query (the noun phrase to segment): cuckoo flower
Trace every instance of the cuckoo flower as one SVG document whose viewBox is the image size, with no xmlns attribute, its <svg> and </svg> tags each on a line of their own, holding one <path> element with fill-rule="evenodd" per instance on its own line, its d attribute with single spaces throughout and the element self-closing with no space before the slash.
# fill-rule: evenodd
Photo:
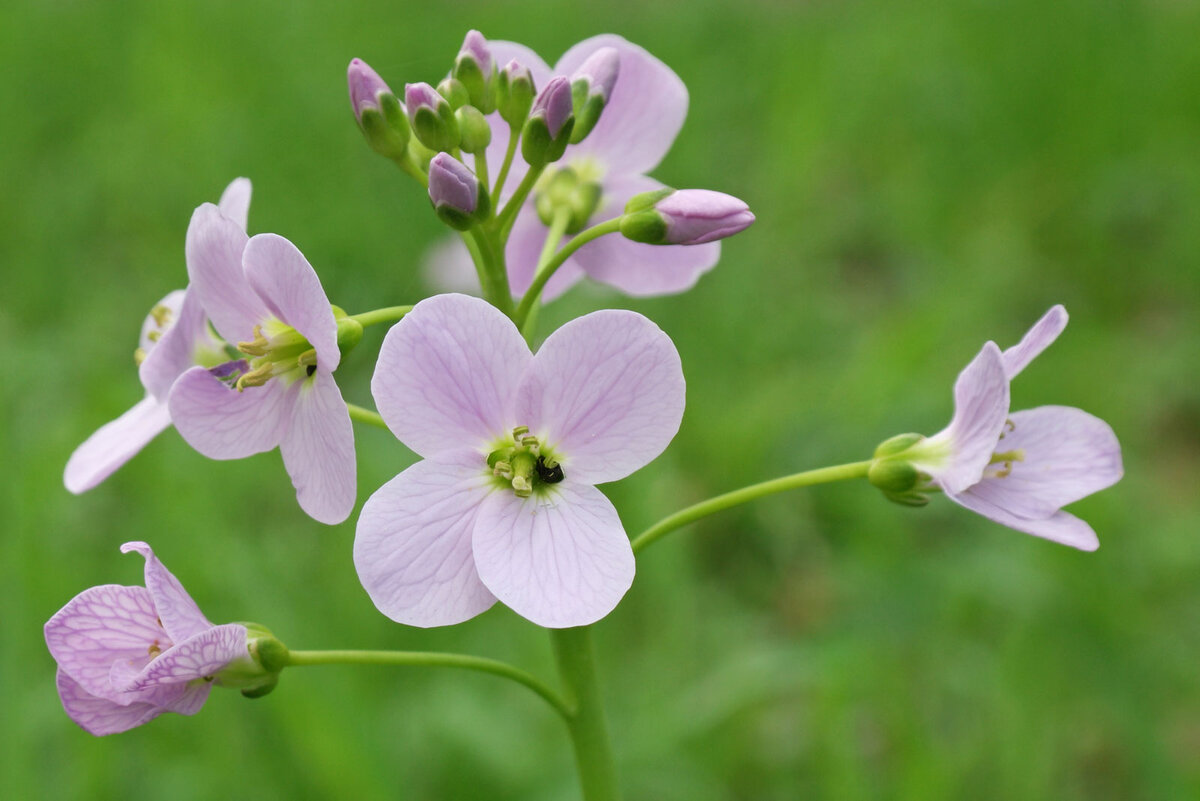
<svg viewBox="0 0 1200 801">
<path fill-rule="evenodd" d="M 912 465 L 930 476 L 952 501 L 1013 529 L 1084 550 L 1095 550 L 1099 543 L 1090 525 L 1060 508 L 1114 484 L 1123 474 L 1120 446 L 1111 428 L 1103 421 L 1077 408 L 1050 405 L 1009 413 L 1009 381 L 1059 336 L 1069 319 L 1064 307 L 1055 305 L 1030 330 L 1020 343 L 1002 352 L 990 341 L 960 375 L 955 388 L 955 413 L 951 423 L 944 431 L 914 445 L 908 452 Z"/>
<path fill-rule="evenodd" d="M 633 312 L 610 310 L 589 314 L 557 329 L 533 355 L 512 322 L 488 303 L 462 295 L 440 295 L 421 302 L 385 338 L 371 387 L 380 412 L 395 436 L 423 458 L 381 488 L 363 505 L 353 553 L 360 579 L 377 607 L 394 621 L 421 626 L 453 625 L 485 611 L 498 599 L 529 620 L 546 627 L 580 626 L 599 620 L 617 604 L 632 582 L 635 559 L 615 507 L 593 485 L 623 478 L 654 459 L 676 434 L 684 408 L 684 381 L 677 351 L 669 338 L 649 320 Z"/>
<path fill-rule="evenodd" d="M 193 291 L 176 289 L 158 302 L 143 323 L 139 345 L 134 355 L 139 365 L 139 377 L 146 392 L 145 397 L 120 417 L 101 427 L 72 453 L 64 473 L 64 485 L 73 493 L 83 492 L 99 484 L 144 447 L 152 439 L 171 424 L 167 403 L 168 392 L 178 376 L 194 365 L 213 366 L 225 360 L 223 344 L 212 335 L 207 319 Z M 225 189 L 217 208 L 222 215 L 245 231 L 251 191 L 250 180 L 238 177 Z"/>
<path fill-rule="evenodd" d="M 181 375 L 169 394 L 170 415 L 183 438 L 205 456 L 216 459 L 242 458 L 279 447 L 302 509 L 316 520 L 331 524 L 343 521 L 353 508 L 355 497 L 355 461 L 350 415 L 332 374 L 339 363 L 338 324 L 317 275 L 294 244 L 272 233 L 250 238 L 209 203 L 195 211 L 188 232 L 186 254 L 191 285 L 219 334 L 239 348 L 243 357 L 211 369 L 196 366 Z"/>
<path fill-rule="evenodd" d="M 165 568 L 145 542 L 129 542 L 120 547 L 123 552 L 138 551 L 145 559 L 145 587 L 106 585 L 89 588 L 72 599 L 47 622 L 44 629 L 47 646 L 58 665 L 57 686 L 65 711 L 77 724 L 94 735 L 112 734 L 139 726 L 165 712 L 195 715 L 208 697 L 215 676 L 228 668 L 239 669 L 250 663 L 246 627 L 241 624 L 212 625 L 173 575 Z"/>
</svg>

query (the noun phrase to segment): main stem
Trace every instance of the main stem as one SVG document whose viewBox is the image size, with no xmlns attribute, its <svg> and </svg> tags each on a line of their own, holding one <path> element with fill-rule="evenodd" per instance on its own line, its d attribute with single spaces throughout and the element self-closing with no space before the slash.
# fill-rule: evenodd
<svg viewBox="0 0 1200 801">
<path fill-rule="evenodd" d="M 585 801 L 619 801 L 620 797 L 613 755 L 610 744 L 597 676 L 590 626 L 550 630 L 551 640 L 567 706 L 570 711 L 567 721 Z"/>
</svg>

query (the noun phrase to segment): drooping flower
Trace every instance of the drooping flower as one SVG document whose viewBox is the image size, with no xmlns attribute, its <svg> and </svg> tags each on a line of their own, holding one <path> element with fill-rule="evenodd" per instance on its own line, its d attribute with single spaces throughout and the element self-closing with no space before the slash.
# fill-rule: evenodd
<svg viewBox="0 0 1200 801">
<path fill-rule="evenodd" d="M 920 441 L 899 456 L 927 475 L 952 501 L 1013 529 L 1088 551 L 1098 548 L 1097 536 L 1089 525 L 1061 508 L 1110 486 L 1122 478 L 1123 470 L 1119 443 L 1109 424 L 1077 408 L 1050 405 L 1009 413 L 1009 382 L 1060 335 L 1069 319 L 1062 305 L 1050 308 L 1017 345 L 1002 352 L 990 341 L 960 375 L 955 385 L 955 413 L 949 426 L 938 434 Z"/>
<path fill-rule="evenodd" d="M 213 336 L 206 316 L 193 291 L 175 289 L 155 305 L 143 324 L 138 348 L 134 355 L 139 364 L 139 377 L 146 392 L 145 397 L 123 415 L 100 428 L 73 452 L 64 471 L 64 486 L 73 493 L 81 493 L 98 485 L 171 424 L 166 398 L 175 380 L 186 370 L 196 365 L 213 366 L 225 360 L 224 343 Z M 217 208 L 221 215 L 245 232 L 252 185 L 247 178 L 237 178 L 224 190 Z"/>
<path fill-rule="evenodd" d="M 230 343 L 236 343 L 243 357 L 212 368 L 194 367 L 179 377 L 169 394 L 169 412 L 183 438 L 203 455 L 216 459 L 242 458 L 279 447 L 301 508 L 316 520 L 333 525 L 347 518 L 355 502 L 355 462 L 352 426 L 346 406 L 332 373 L 339 365 L 338 323 L 314 269 L 290 241 L 270 233 L 250 238 L 209 203 L 197 208 L 188 231 L 186 254 L 191 285 L 217 331 Z"/>
<path fill-rule="evenodd" d="M 110 585 L 93 587 L 74 597 L 44 625 L 45 641 L 58 666 L 57 688 L 67 715 L 90 734 L 104 735 L 125 731 L 145 723 L 165 712 L 193 715 L 202 707 L 218 674 L 227 669 L 243 670 L 251 667 L 247 627 L 236 623 L 215 625 L 208 621 L 176 578 L 160 562 L 145 542 L 130 542 L 120 546 L 123 553 L 135 551 L 145 557 L 145 587 Z"/>
<path fill-rule="evenodd" d="M 630 311 L 608 310 L 589 314 L 557 329 L 533 355 L 512 322 L 488 303 L 462 295 L 440 295 L 421 302 L 385 337 L 371 388 L 380 412 L 395 436 L 423 458 L 374 493 L 361 510 L 353 553 L 360 579 L 377 607 L 394 620 L 419 627 L 458 623 L 485 611 L 498 599 L 529 620 L 546 627 L 581 626 L 602 618 L 616 605 L 633 581 L 633 553 L 614 506 L 593 485 L 623 478 L 656 458 L 676 434 L 684 408 L 684 381 L 678 354 L 671 340 L 648 319 Z"/>
</svg>

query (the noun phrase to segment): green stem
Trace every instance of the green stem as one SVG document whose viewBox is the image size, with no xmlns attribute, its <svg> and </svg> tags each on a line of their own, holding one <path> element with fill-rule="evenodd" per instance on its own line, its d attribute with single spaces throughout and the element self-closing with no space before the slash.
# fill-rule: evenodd
<svg viewBox="0 0 1200 801">
<path fill-rule="evenodd" d="M 351 419 L 356 421 L 373 425 L 387 430 L 388 426 L 381 416 L 376 412 L 354 404 L 347 403 L 346 405 Z"/>
<path fill-rule="evenodd" d="M 363 328 L 382 322 L 393 322 L 399 320 L 412 310 L 412 305 L 406 306 L 398 306 L 383 308 L 350 316 L 350 319 L 357 321 Z"/>
<path fill-rule="evenodd" d="M 473 241 L 477 249 L 479 259 L 477 263 L 480 267 L 479 273 L 485 298 L 509 317 L 513 316 L 513 302 L 503 255 L 503 245 L 497 247 L 487 232 L 483 231 L 477 226 L 466 232 Z"/>
<path fill-rule="evenodd" d="M 732 491 L 706 500 L 672 514 L 652 526 L 635 538 L 632 543 L 635 554 L 674 530 L 711 514 L 772 494 L 792 489 L 824 483 L 865 477 L 872 463 L 867 461 L 815 469 L 771 480 Z"/>
<path fill-rule="evenodd" d="M 538 167 L 531 166 L 515 192 L 498 216 L 495 225 L 495 230 L 499 231 L 501 242 L 506 242 L 510 228 L 519 210 L 545 168 L 545 164 Z"/>
<path fill-rule="evenodd" d="M 428 189 L 428 178 L 427 174 L 415 165 L 409 155 L 407 153 L 401 158 L 393 160 L 401 169 L 419 182 L 424 188 Z"/>
<path fill-rule="evenodd" d="M 486 148 L 474 155 L 474 161 L 476 177 L 479 182 L 486 191 L 488 184 L 488 167 L 486 153 Z"/>
<path fill-rule="evenodd" d="M 520 135 L 520 130 L 510 125 L 510 137 L 505 156 L 502 166 L 495 185 L 492 190 L 492 198 L 497 204 L 513 161 L 519 141 Z"/>
<path fill-rule="evenodd" d="M 620 797 L 614 761 L 598 684 L 590 627 L 550 629 L 551 641 L 569 712 L 567 723 L 571 737 L 585 801 L 617 801 Z"/>
<path fill-rule="evenodd" d="M 562 248 L 540 266 L 529 288 L 521 300 L 514 319 L 520 327 L 540 297 L 547 281 L 570 256 L 586 244 L 604 235 L 617 232 L 620 226 L 620 216 L 586 229 L 567 242 Z"/>
<path fill-rule="evenodd" d="M 570 725 L 573 717 L 571 709 L 560 696 L 540 680 L 527 672 L 501 661 L 468 655 L 448 653 L 427 652 L 350 650 L 298 651 L 289 651 L 287 667 L 344 664 L 362 664 L 400 666 L 449 667 L 488 673 L 512 680 L 528 688 L 541 697 Z"/>
</svg>

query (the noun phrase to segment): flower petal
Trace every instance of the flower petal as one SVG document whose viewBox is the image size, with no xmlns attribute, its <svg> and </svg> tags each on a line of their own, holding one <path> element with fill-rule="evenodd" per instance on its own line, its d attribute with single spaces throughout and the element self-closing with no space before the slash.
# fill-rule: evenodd
<svg viewBox="0 0 1200 801">
<path fill-rule="evenodd" d="M 261 386 L 238 391 L 219 378 L 218 374 L 230 366 L 225 365 L 211 370 L 196 366 L 181 375 L 170 392 L 168 403 L 171 417 L 183 438 L 201 454 L 214 459 L 237 459 L 270 450 L 278 445 L 290 414 L 289 404 L 292 398 L 286 391 L 279 379 L 273 379 Z"/>
<path fill-rule="evenodd" d="M 114 662 L 146 660 L 150 646 L 168 647 L 167 634 L 159 624 L 150 593 L 145 588 L 116 585 L 102 585 L 88 589 L 73 598 L 45 623 L 44 634 L 48 649 L 60 668 L 92 695 L 112 698 L 116 693 L 108 680 Z"/>
<path fill-rule="evenodd" d="M 567 480 L 529 498 L 520 498 L 509 492 L 494 492 L 484 501 L 474 528 L 473 547 L 476 566 L 483 582 L 494 595 L 519 614 L 541 626 L 555 628 L 587 625 L 604 617 L 615 607 L 632 583 L 636 567 L 631 547 L 615 508 L 607 498 L 594 487 Z"/>
<path fill-rule="evenodd" d="M 521 296 L 527 291 L 534 277 L 538 260 L 549 232 L 548 227 L 541 222 L 532 203 L 527 203 L 518 214 L 514 222 L 505 251 L 510 287 L 515 296 Z M 555 299 L 572 286 L 583 276 L 583 271 L 574 257 L 570 257 L 559 267 L 543 289 L 542 298 L 544 302 Z M 568 240 L 564 237 L 556 248 Z"/>
<path fill-rule="evenodd" d="M 147 543 L 138 541 L 124 543 L 120 549 L 123 554 L 135 551 L 145 558 L 145 583 L 158 617 L 171 640 L 178 643 L 212 627 L 199 608 L 174 575 L 161 562 Z"/>
<path fill-rule="evenodd" d="M 1055 341 L 1065 328 L 1068 321 L 1068 315 L 1063 305 L 1056 305 L 1049 310 L 1026 334 L 1018 344 L 1005 350 L 1003 356 L 1006 375 L 1010 380 L 1018 374 L 1037 356 L 1046 348 Z"/>
<path fill-rule="evenodd" d="M 69 459 L 64 472 L 64 485 L 70 492 L 78 494 L 95 487 L 136 454 L 156 436 L 172 424 L 167 405 L 148 395 L 119 417 L 101 427 L 74 451 Z"/>
<path fill-rule="evenodd" d="M 947 428 L 926 440 L 921 449 L 931 452 L 948 451 L 948 458 L 924 463 L 915 459 L 913 465 L 929 474 L 948 492 L 957 493 L 978 482 L 996 450 L 1009 408 L 1009 387 L 999 349 L 993 342 L 988 342 L 960 374 L 955 385 L 955 413 Z"/>
<path fill-rule="evenodd" d="M 460 451 L 415 463 L 375 492 L 366 502 L 359 517 L 354 546 L 354 560 L 359 578 L 377 608 L 388 617 L 403 624 L 425 627 L 449 625 L 465 621 L 489 609 L 496 600 L 479 579 L 474 563 L 471 540 L 479 508 L 491 489 L 480 455 L 472 451 Z"/>
<path fill-rule="evenodd" d="M 584 154 L 593 155 L 613 169 L 625 174 L 645 173 L 656 166 L 666 154 L 682 126 L 687 113 L 688 93 L 681 79 L 667 66 L 644 49 L 614 34 L 605 34 L 590 38 L 573 46 L 555 65 L 555 74 L 570 76 L 596 51 L 603 47 L 612 47 L 618 51 L 620 58 L 619 72 L 612 94 L 595 127 L 584 141 L 568 149 L 566 155 L 568 160 Z"/>
<path fill-rule="evenodd" d="M 148 392 L 164 403 L 175 380 L 185 371 L 196 364 L 197 349 L 202 339 L 209 339 L 207 319 L 194 292 L 180 291 L 179 303 L 173 324 L 146 353 L 146 357 L 139 367 L 139 378 Z"/>
<path fill-rule="evenodd" d="M 234 179 L 224 190 L 218 203 L 218 209 L 223 215 L 239 225 L 243 231 L 247 230 L 248 213 L 252 189 L 250 180 L 244 177 Z"/>
<path fill-rule="evenodd" d="M 1095 551 L 1099 543 L 1094 531 L 1086 522 L 1064 511 L 1058 511 L 1045 518 L 1026 518 L 1013 514 L 974 494 L 972 490 L 959 494 L 946 493 L 951 500 L 996 522 L 1019 531 L 1085 551 Z"/>
<path fill-rule="evenodd" d="M 246 233 L 238 224 L 222 215 L 216 206 L 207 202 L 196 209 L 191 219 L 186 237 L 185 252 L 191 292 L 196 293 L 201 305 L 222 337 L 231 343 L 253 340 L 253 327 L 267 318 L 269 312 L 247 280 L 242 267 L 242 255 L 248 240 Z"/>
<path fill-rule="evenodd" d="M 86 731 L 97 736 L 101 736 L 126 731 L 150 721 L 165 710 L 148 703 L 139 702 L 122 705 L 102 697 L 91 694 L 60 668 L 56 676 L 56 686 L 65 711 L 72 720 Z"/>
<path fill-rule="evenodd" d="M 353 429 L 348 410 L 333 375 L 319 368 L 311 378 L 302 380 L 288 390 L 296 396 L 292 405 L 292 417 L 281 438 L 280 449 L 285 466 L 296 490 L 298 502 L 304 511 L 318 521 L 329 524 L 341 523 L 353 510 L 356 498 L 356 467 Z"/>
<path fill-rule="evenodd" d="M 341 361 L 337 342 L 337 325 L 329 301 L 317 275 L 303 255 L 289 240 L 274 234 L 259 234 L 249 239 L 242 258 L 247 279 L 273 315 L 294 328 L 310 342 L 317 352 L 318 366 L 332 373 Z"/>
<path fill-rule="evenodd" d="M 677 432 L 685 406 L 685 382 L 678 353 L 671 339 L 649 319 L 628 310 L 601 310 L 573 320 L 555 331 L 543 344 L 524 375 L 519 391 L 516 419 L 540 437 L 563 465 L 568 479 L 591 484 L 617 480 L 646 465 L 664 450 Z"/>
<path fill-rule="evenodd" d="M 209 628 L 161 653 L 125 685 L 116 688 L 125 691 L 136 691 L 159 685 L 177 685 L 200 679 L 208 679 L 235 660 L 248 657 L 247 632 L 245 625 L 231 623 Z"/>
<path fill-rule="evenodd" d="M 444 451 L 474 447 L 485 448 L 512 428 L 512 404 L 520 377 L 532 355 L 513 323 L 487 301 L 451 293 L 423 300 L 387 333 L 379 355 L 371 386 L 378 410 L 394 434 L 408 447 L 426 459 Z"/>
<path fill-rule="evenodd" d="M 1120 445 L 1110 426 L 1102 420 L 1079 409 L 1059 406 L 1045 406 L 1010 414 L 1011 425 L 1004 433 L 997 449 L 1005 452 L 1018 451 L 1022 458 L 1005 463 L 1003 477 L 986 472 L 984 479 L 970 488 L 972 494 L 1021 517 L 1047 518 L 1060 508 L 1116 483 L 1123 475 Z"/>
<path fill-rule="evenodd" d="M 157 345 L 157 333 L 162 334 L 164 323 L 169 326 L 173 326 L 180 313 L 186 293 L 184 289 L 177 289 L 170 292 L 156 303 L 144 320 L 139 335 L 138 347 L 149 354 Z M 164 315 L 159 310 L 164 310 L 168 313 Z"/>
</svg>

